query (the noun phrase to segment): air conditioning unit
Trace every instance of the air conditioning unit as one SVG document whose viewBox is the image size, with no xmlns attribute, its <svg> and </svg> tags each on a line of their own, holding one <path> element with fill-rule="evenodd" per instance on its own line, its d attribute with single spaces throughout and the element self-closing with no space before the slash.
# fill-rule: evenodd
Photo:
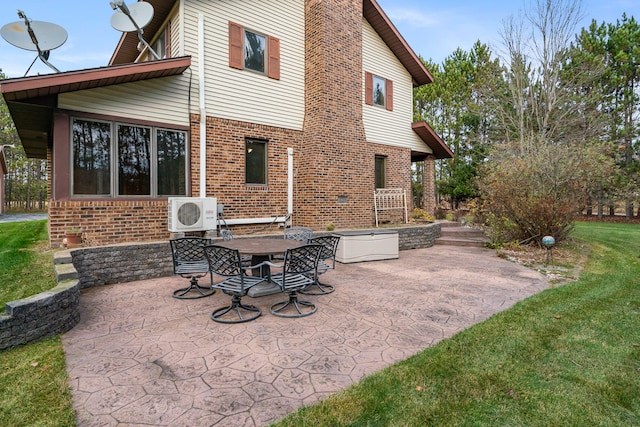
<svg viewBox="0 0 640 427">
<path fill-rule="evenodd" d="M 168 231 L 173 232 L 199 231 L 214 230 L 217 228 L 217 198 L 173 197 L 168 198 Z"/>
</svg>

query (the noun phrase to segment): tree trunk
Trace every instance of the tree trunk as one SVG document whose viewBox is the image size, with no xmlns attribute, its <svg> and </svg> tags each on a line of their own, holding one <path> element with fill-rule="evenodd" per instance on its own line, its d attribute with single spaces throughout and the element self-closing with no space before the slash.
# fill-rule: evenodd
<svg viewBox="0 0 640 427">
<path fill-rule="evenodd" d="M 597 201 L 597 216 L 600 221 L 603 217 L 604 204 L 603 199 L 603 193 L 602 186 L 598 184 Z"/>
</svg>

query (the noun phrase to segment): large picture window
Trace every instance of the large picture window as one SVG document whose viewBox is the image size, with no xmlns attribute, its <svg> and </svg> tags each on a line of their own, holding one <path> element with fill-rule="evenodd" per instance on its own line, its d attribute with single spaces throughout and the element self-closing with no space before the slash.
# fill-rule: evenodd
<svg viewBox="0 0 640 427">
<path fill-rule="evenodd" d="M 163 196 L 186 195 L 186 132 L 138 125 L 79 119 L 75 118 L 72 122 L 72 158 L 73 194 L 77 196 Z"/>
<path fill-rule="evenodd" d="M 79 120 L 74 120 L 72 128 L 73 149 L 72 147 L 73 189 L 75 195 L 111 195 L 111 124 L 106 122 Z"/>
<path fill-rule="evenodd" d="M 156 130 L 157 158 L 157 190 L 159 195 L 174 196 L 186 194 L 186 133 L 163 129 Z"/>
<path fill-rule="evenodd" d="M 245 139 L 245 183 L 249 185 L 267 185 L 267 142 L 265 141 L 252 139 Z"/>
<path fill-rule="evenodd" d="M 150 128 L 125 125 L 118 125 L 118 194 L 126 196 L 131 195 L 151 195 L 151 133 Z"/>
</svg>

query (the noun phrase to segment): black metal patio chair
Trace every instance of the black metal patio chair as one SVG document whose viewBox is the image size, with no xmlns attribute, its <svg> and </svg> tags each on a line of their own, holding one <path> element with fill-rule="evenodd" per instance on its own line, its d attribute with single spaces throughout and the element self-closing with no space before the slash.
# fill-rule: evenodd
<svg viewBox="0 0 640 427">
<path fill-rule="evenodd" d="M 220 235 L 223 239 L 223 241 L 230 241 L 234 240 L 234 237 L 230 229 L 220 229 Z M 251 265 L 252 261 L 252 257 L 248 255 L 241 255 L 241 257 L 242 263 L 245 268 L 249 268 Z"/>
<path fill-rule="evenodd" d="M 212 273 L 226 278 L 226 279 L 211 286 L 215 289 L 219 289 L 224 293 L 231 296 L 231 304 L 215 309 L 211 315 L 212 320 L 222 323 L 239 323 L 246 322 L 257 319 L 261 314 L 261 309 L 253 305 L 242 304 L 241 298 L 247 295 L 248 290 L 252 287 L 267 280 L 266 278 L 251 276 L 245 274 L 245 267 L 243 263 L 238 250 L 215 245 L 207 245 L 204 249 L 208 261 L 209 269 Z"/>
<path fill-rule="evenodd" d="M 204 250 L 204 246 L 211 243 L 210 239 L 198 237 L 184 237 L 170 240 L 171 249 L 173 261 L 173 273 L 184 278 L 190 279 L 190 284 L 188 287 L 179 289 L 173 292 L 173 297 L 180 299 L 194 299 L 209 296 L 214 294 L 215 290 L 210 287 L 213 285 L 213 279 L 209 271 L 209 265 Z M 206 287 L 198 285 L 198 280 L 208 274 L 210 275 L 210 286 Z"/>
<path fill-rule="evenodd" d="M 295 226 L 296 227 L 291 227 L 283 229 L 283 235 L 284 239 L 303 241 L 303 242 L 307 243 L 307 241 L 313 237 L 313 230 L 307 227 Z"/>
<path fill-rule="evenodd" d="M 306 295 L 325 295 L 334 292 L 335 289 L 333 285 L 319 282 L 319 275 L 326 273 L 329 269 L 335 269 L 335 260 L 336 252 L 340 237 L 331 235 L 329 236 L 322 236 L 313 238 L 309 240 L 309 244 L 318 244 L 322 246 L 317 269 L 315 273 L 315 282 L 299 292 Z"/>
<path fill-rule="evenodd" d="M 314 283 L 317 266 L 322 246 L 315 244 L 309 244 L 296 248 L 287 250 L 285 254 L 284 263 L 282 266 L 282 272 L 271 275 L 270 280 L 280 286 L 282 292 L 287 293 L 289 297 L 288 300 L 275 303 L 271 305 L 270 310 L 272 314 L 282 317 L 303 317 L 315 313 L 317 309 L 314 303 L 298 299 L 298 292 L 304 289 Z"/>
</svg>

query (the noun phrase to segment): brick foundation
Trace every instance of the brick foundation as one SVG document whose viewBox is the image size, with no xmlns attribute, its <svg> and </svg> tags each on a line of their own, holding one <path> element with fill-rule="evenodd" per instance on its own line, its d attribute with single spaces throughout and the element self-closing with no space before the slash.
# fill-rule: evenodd
<svg viewBox="0 0 640 427">
<path fill-rule="evenodd" d="M 166 240 L 170 237 L 167 222 L 167 200 L 130 200 L 115 199 L 111 200 L 89 201 L 76 200 L 72 201 L 50 201 L 49 208 L 49 234 L 52 247 L 59 247 L 64 239 L 66 230 L 72 227 L 82 228 L 84 244 L 92 246 L 141 241 Z"/>
</svg>

